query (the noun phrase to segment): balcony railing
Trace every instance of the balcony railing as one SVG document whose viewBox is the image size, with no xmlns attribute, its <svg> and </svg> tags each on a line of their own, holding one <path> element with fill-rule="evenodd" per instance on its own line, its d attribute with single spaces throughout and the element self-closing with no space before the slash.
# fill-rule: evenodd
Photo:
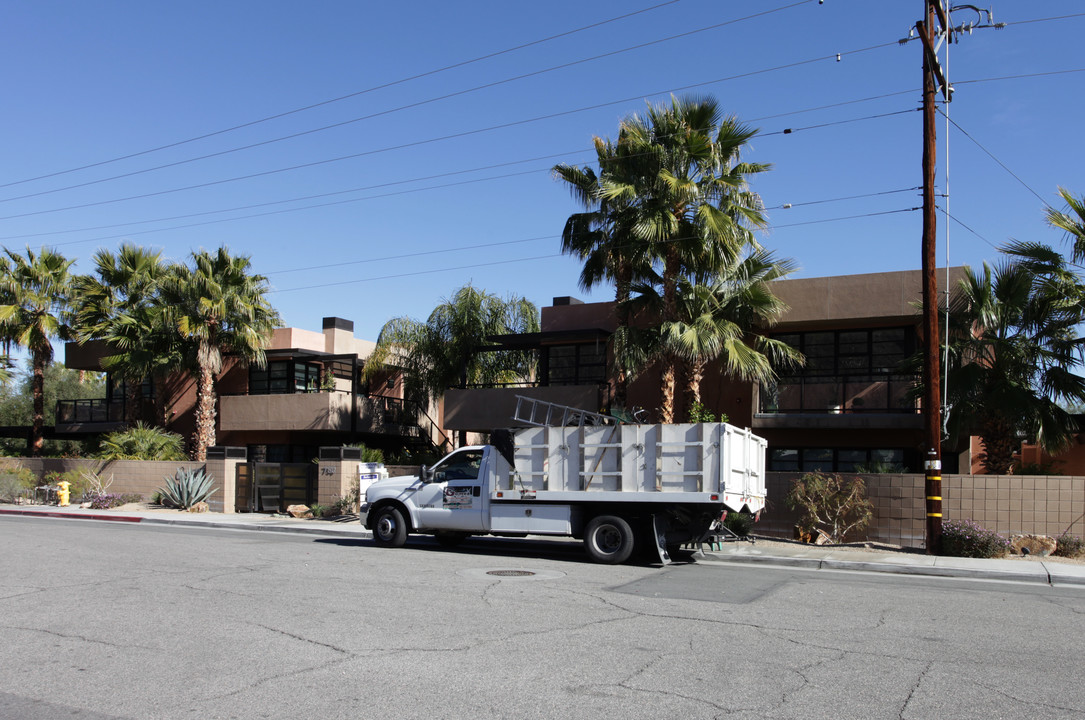
<svg viewBox="0 0 1085 720">
<path fill-rule="evenodd" d="M 909 391 L 914 388 L 918 378 L 912 375 L 899 375 L 829 376 L 818 376 L 780 379 L 775 383 L 762 386 L 760 396 L 760 414 L 802 413 L 819 414 L 887 413 L 914 414 L 920 411 L 918 401 L 909 397 Z"/>
<path fill-rule="evenodd" d="M 66 424 L 124 422 L 125 400 L 91 399 L 81 399 L 77 400 L 57 400 L 56 421 L 57 425 Z"/>
</svg>

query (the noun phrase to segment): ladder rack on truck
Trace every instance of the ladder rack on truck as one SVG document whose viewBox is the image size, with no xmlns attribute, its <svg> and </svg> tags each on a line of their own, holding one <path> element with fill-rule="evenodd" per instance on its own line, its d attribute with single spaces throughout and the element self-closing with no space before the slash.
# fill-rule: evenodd
<svg viewBox="0 0 1085 720">
<path fill-rule="evenodd" d="M 516 422 L 538 427 L 547 426 L 557 426 L 576 427 L 608 425 L 613 425 L 617 423 L 617 419 L 606 415 L 525 396 L 517 395 L 517 403 L 513 418 Z"/>
</svg>

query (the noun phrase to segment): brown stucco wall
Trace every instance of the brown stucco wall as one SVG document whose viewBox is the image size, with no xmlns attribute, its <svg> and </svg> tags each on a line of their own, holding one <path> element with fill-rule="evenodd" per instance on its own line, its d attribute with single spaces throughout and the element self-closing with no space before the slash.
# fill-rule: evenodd
<svg viewBox="0 0 1085 720">
<path fill-rule="evenodd" d="M 1022 533 L 1046 535 L 1056 537 L 1067 531 L 1079 537 L 1085 536 L 1085 476 L 1052 476 L 944 475 L 942 481 L 943 513 L 945 519 L 974 521 L 985 528 L 1007 535 Z M 867 540 L 917 548 L 925 547 L 925 511 L 924 476 L 918 474 L 886 475 L 864 475 L 868 496 L 875 506 L 875 523 L 854 540 Z M 784 501 L 791 482 L 799 474 L 770 472 L 767 476 L 768 508 L 755 528 L 754 533 L 792 538 L 798 514 L 788 509 Z"/>
</svg>

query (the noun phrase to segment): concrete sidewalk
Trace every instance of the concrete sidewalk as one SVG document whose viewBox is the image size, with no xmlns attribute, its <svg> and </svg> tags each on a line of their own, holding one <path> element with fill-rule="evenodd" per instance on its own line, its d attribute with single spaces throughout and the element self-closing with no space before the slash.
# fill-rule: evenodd
<svg viewBox="0 0 1085 720">
<path fill-rule="evenodd" d="M 893 552 L 847 547 L 819 546 L 767 539 L 759 543 L 740 542 L 726 543 L 719 549 L 706 549 L 704 560 L 715 562 L 761 563 L 780 566 L 980 579 L 1006 580 L 1054 585 L 1075 585 L 1085 587 L 1085 565 L 1025 558 L 980 559 L 932 556 L 910 552 Z M 359 524 L 356 516 L 345 516 L 335 519 L 306 520 L 251 513 L 239 514 L 167 512 L 126 512 L 40 505 L 0 505 L 0 516 L 23 516 L 168 525 L 176 527 L 198 527 L 248 531 L 292 533 L 364 539 L 371 539 L 371 533 Z"/>
</svg>

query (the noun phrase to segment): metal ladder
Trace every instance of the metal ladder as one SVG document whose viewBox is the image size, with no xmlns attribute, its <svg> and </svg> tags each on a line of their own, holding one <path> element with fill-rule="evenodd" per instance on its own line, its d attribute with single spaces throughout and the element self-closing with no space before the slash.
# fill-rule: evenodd
<svg viewBox="0 0 1085 720">
<path fill-rule="evenodd" d="M 533 398 L 517 395 L 517 404 L 513 417 L 515 421 L 534 426 L 554 426 L 575 427 L 609 425 L 617 424 L 617 419 L 610 416 Z"/>
</svg>

